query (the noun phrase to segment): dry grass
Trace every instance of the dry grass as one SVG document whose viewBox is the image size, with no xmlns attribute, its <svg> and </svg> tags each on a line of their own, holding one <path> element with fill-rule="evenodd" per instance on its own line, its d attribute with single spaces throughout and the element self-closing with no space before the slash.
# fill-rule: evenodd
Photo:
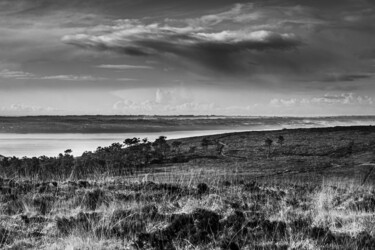
<svg viewBox="0 0 375 250">
<path fill-rule="evenodd" d="M 225 178 L 233 181 L 224 180 L 221 174 L 207 182 L 208 190 L 194 184 L 195 180 L 208 180 L 203 171 L 191 175 L 191 179 L 179 179 L 179 183 L 170 184 L 156 183 L 150 181 L 108 180 L 89 180 L 89 186 L 85 188 L 71 183 L 58 183 L 56 190 L 52 189 L 40 194 L 35 194 L 35 190 L 22 194 L 17 194 L 17 200 L 24 204 L 20 210 L 8 208 L 16 205 L 13 200 L 5 202 L 6 196 L 2 196 L 1 210 L 7 212 L 0 217 L 0 241 L 4 249 L 169 249 L 371 249 L 368 244 L 375 242 L 375 208 L 372 204 L 375 192 L 372 185 L 362 186 L 354 181 L 340 180 L 326 180 L 321 184 L 306 183 L 296 180 L 269 180 L 262 182 L 235 182 L 234 176 Z M 32 201 L 44 197 L 50 197 L 53 192 L 55 199 L 43 199 L 50 204 L 48 209 L 41 210 L 39 204 Z M 21 180 L 17 185 L 22 186 Z"/>
<path fill-rule="evenodd" d="M 155 249 L 160 250 L 189 249 L 338 249 L 372 249 L 375 244 L 375 192 L 373 174 L 365 163 L 374 160 L 375 130 L 370 131 L 333 131 L 321 134 L 313 131 L 280 131 L 211 136 L 230 146 L 223 156 L 216 156 L 214 148 L 198 152 L 198 156 L 182 163 L 169 163 L 158 164 L 126 176 L 99 175 L 83 180 L 70 180 L 48 181 L 4 178 L 0 180 L 0 249 Z M 282 134 L 286 139 L 284 146 L 273 145 L 271 157 L 267 160 L 265 148 L 259 144 L 265 136 L 275 138 Z M 199 145 L 201 138 L 191 138 L 184 141 L 182 151 L 193 145 Z M 353 152 L 348 154 L 345 147 L 351 139 L 355 141 Z"/>
</svg>

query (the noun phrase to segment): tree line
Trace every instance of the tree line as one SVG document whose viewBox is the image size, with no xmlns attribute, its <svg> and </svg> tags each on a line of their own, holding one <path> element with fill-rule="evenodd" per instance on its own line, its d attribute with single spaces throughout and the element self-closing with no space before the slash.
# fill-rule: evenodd
<svg viewBox="0 0 375 250">
<path fill-rule="evenodd" d="M 98 147 L 94 152 L 88 151 L 84 152 L 81 156 L 75 158 L 72 154 L 72 150 L 68 149 L 61 153 L 56 157 L 49 157 L 45 156 L 35 157 L 25 157 L 21 158 L 15 157 L 4 157 L 0 162 L 0 171 L 1 175 L 9 178 L 25 178 L 49 180 L 54 179 L 81 178 L 86 178 L 93 175 L 103 174 L 114 175 L 119 175 L 132 174 L 136 171 L 145 167 L 153 163 L 163 163 L 167 158 L 169 153 L 173 151 L 175 156 L 180 153 L 179 147 L 183 143 L 175 141 L 169 146 L 165 136 L 161 136 L 152 142 L 147 139 L 131 138 L 125 139 L 123 143 L 114 143 L 106 147 Z"/>
<path fill-rule="evenodd" d="M 53 179 L 57 180 L 86 178 L 105 174 L 110 176 L 127 175 L 131 175 L 147 167 L 152 164 L 160 164 L 168 162 L 184 162 L 197 155 L 197 146 L 190 146 L 183 151 L 181 141 L 175 140 L 170 144 L 167 140 L 167 136 L 159 136 L 155 141 L 151 142 L 146 138 L 142 139 L 134 137 L 125 139 L 122 143 L 114 143 L 106 147 L 99 147 L 93 152 L 87 151 L 77 158 L 72 155 L 72 150 L 68 149 L 61 153 L 56 157 L 49 157 L 45 156 L 35 157 L 25 157 L 21 158 L 15 157 L 4 157 L 0 162 L 0 175 L 9 178 L 25 178 L 43 180 L 49 180 Z M 226 144 L 204 137 L 200 143 L 200 148 L 205 154 L 213 152 L 208 149 L 213 146 L 217 156 L 225 156 L 223 153 Z M 268 150 L 267 157 L 270 157 L 273 140 L 268 138 L 263 142 Z M 284 138 L 279 136 L 277 142 L 282 146 L 284 142 Z"/>
</svg>

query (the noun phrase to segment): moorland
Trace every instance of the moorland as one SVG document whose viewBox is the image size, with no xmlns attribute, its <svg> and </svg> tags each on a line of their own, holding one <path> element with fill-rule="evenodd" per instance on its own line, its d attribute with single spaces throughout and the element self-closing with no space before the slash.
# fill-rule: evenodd
<svg viewBox="0 0 375 250">
<path fill-rule="evenodd" d="M 300 129 L 232 133 L 172 140 L 162 136 L 153 142 L 140 138 L 124 138 L 124 143 L 115 143 L 107 147 L 100 147 L 94 152 L 85 152 L 81 157 L 72 157 L 70 149 L 56 157 L 11 158 L 5 156 L 0 162 L 0 248 L 9 249 L 231 249 L 375 249 L 375 127 L 371 126 Z"/>
</svg>

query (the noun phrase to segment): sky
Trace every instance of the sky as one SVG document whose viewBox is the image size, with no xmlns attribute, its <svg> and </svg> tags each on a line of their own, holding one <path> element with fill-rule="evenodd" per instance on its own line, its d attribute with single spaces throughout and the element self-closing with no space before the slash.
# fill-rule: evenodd
<svg viewBox="0 0 375 250">
<path fill-rule="evenodd" d="M 58 0 L 0 0 L 0 115 L 15 116 L 32 115 L 215 115 L 318 116 L 341 115 L 375 115 L 375 0 L 257 0 L 249 1 L 217 0 Z"/>
</svg>

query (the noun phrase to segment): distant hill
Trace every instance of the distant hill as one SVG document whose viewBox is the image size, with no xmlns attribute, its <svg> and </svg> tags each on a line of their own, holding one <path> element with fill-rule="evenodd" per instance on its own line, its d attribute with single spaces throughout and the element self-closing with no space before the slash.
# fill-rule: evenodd
<svg viewBox="0 0 375 250">
<path fill-rule="evenodd" d="M 0 133 L 125 133 L 148 132 L 182 131 L 213 130 L 274 130 L 286 128 L 301 128 L 342 126 L 367 125 L 375 125 L 375 116 L 353 116 L 331 117 L 281 117 L 227 116 L 29 116 L 27 117 L 0 117 Z"/>
</svg>

